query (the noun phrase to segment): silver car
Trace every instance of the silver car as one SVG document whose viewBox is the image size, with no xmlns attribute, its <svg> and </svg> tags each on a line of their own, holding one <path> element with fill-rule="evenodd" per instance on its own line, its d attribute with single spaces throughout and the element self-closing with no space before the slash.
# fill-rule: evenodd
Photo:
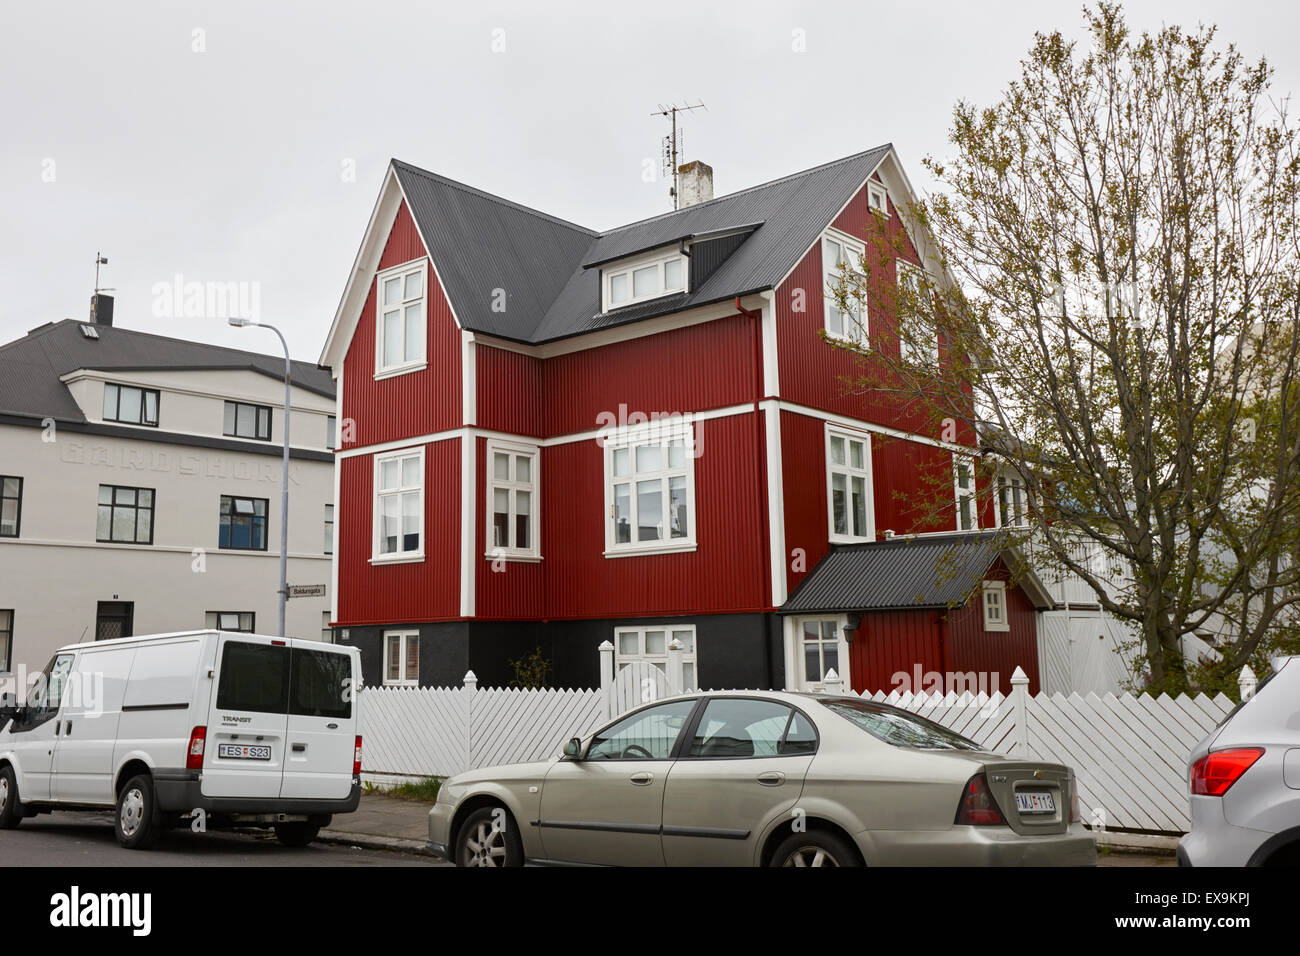
<svg viewBox="0 0 1300 956">
<path fill-rule="evenodd" d="M 1189 770 L 1192 829 L 1179 841 L 1178 862 L 1185 866 L 1300 866 L 1300 657 L 1290 657 L 1261 683 L 1254 696 L 1237 707 L 1192 753 Z"/>
<path fill-rule="evenodd" d="M 462 866 L 512 866 L 530 862 L 641 866 L 1094 865 L 1095 842 L 1080 824 L 1074 775 L 1062 764 L 997 756 L 944 727 L 906 711 L 859 698 L 778 692 L 726 692 L 675 697 L 649 704 L 619 718 L 585 739 L 570 740 L 561 758 L 468 772 L 447 779 L 429 816 L 429 844 L 434 851 Z"/>
</svg>

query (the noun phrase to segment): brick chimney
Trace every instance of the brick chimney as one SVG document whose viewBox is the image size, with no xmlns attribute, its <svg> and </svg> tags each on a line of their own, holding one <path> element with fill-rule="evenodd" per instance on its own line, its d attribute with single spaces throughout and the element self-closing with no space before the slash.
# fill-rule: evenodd
<svg viewBox="0 0 1300 956">
<path fill-rule="evenodd" d="M 711 200 L 713 196 L 713 171 L 712 167 L 700 161 L 693 161 L 680 166 L 678 170 L 678 207 L 682 208 Z"/>
</svg>

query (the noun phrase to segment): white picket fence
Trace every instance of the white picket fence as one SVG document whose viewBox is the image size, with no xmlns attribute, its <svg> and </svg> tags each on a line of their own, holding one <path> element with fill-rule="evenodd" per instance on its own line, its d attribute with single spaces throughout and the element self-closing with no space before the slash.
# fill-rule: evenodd
<svg viewBox="0 0 1300 956">
<path fill-rule="evenodd" d="M 1180 833 L 1189 829 L 1186 766 L 1190 751 L 1234 706 L 1225 695 L 1170 696 L 1027 694 L 1028 679 L 1018 669 L 1009 695 L 877 693 L 867 696 L 917 713 L 958 732 L 996 753 L 1067 764 L 1077 773 L 1083 819 L 1095 828 Z M 364 738 L 364 770 L 371 778 L 448 775 L 469 769 L 548 758 L 559 754 L 568 738 L 585 736 L 617 713 L 671 692 L 665 681 L 612 675 L 612 668 L 603 673 L 604 688 L 585 690 L 479 689 L 471 672 L 461 688 L 365 688 L 359 695 L 360 728 Z M 1242 688 L 1247 697 L 1254 687 L 1252 674 Z"/>
</svg>

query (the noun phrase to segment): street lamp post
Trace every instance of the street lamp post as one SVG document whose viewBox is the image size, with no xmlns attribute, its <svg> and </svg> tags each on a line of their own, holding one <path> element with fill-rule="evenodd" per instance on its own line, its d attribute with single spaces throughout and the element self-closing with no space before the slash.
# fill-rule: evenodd
<svg viewBox="0 0 1300 956">
<path fill-rule="evenodd" d="M 228 321 L 230 325 L 238 327 L 256 326 L 268 329 L 276 333 L 284 350 L 285 364 L 284 382 L 285 388 L 283 438 L 279 573 L 278 636 L 285 637 L 286 600 L 288 596 L 287 573 L 287 545 L 289 478 L 291 387 L 291 364 L 287 343 L 282 333 L 274 326 L 242 318 L 231 317 Z"/>
</svg>

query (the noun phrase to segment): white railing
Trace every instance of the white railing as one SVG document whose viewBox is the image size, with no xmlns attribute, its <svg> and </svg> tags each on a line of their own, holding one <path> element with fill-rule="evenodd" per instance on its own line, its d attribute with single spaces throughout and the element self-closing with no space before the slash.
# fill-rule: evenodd
<svg viewBox="0 0 1300 956">
<path fill-rule="evenodd" d="M 996 753 L 1067 764 L 1078 777 L 1082 818 L 1094 828 L 1181 833 L 1190 826 L 1186 766 L 1191 751 L 1235 705 L 1226 695 L 1160 696 L 1124 694 L 1027 694 L 1028 679 L 1018 667 L 1009 695 L 878 693 L 865 696 L 906 709 L 954 730 Z M 628 708 L 673 693 L 670 680 L 645 677 L 633 669 L 630 681 L 613 675 L 612 646 L 602 670 L 602 688 L 582 690 L 479 689 L 471 671 L 460 688 L 365 688 L 359 696 L 360 728 L 364 738 L 363 768 L 370 776 L 445 776 L 468 769 L 545 759 L 558 755 L 569 738 L 585 736 Z M 1254 675 L 1243 672 L 1241 687 L 1244 698 L 1254 692 Z M 835 688 L 840 678 L 828 673 L 827 687 Z"/>
</svg>

